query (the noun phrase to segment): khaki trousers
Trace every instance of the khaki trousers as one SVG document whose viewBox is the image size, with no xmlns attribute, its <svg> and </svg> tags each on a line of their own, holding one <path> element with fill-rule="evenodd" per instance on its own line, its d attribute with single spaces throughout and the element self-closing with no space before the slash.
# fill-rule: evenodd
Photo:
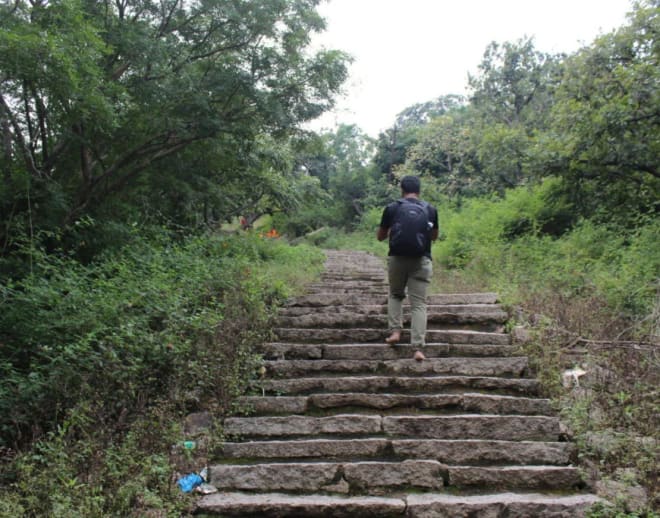
<svg viewBox="0 0 660 518">
<path fill-rule="evenodd" d="M 403 300 L 406 296 L 406 287 L 411 307 L 411 345 L 424 346 L 427 323 L 427 315 L 426 304 L 427 290 L 432 277 L 432 261 L 426 257 L 416 257 L 388 256 L 389 293 L 388 302 L 388 324 L 391 331 L 403 329 Z"/>
</svg>

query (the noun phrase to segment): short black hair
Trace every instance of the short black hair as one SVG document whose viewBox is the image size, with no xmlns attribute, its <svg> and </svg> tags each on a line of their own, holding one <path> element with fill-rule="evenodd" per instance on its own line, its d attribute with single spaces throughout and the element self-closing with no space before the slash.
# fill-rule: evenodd
<svg viewBox="0 0 660 518">
<path fill-rule="evenodd" d="M 401 188 L 403 192 L 407 194 L 414 193 L 419 194 L 421 185 L 420 179 L 416 176 L 404 176 L 401 181 Z"/>
</svg>

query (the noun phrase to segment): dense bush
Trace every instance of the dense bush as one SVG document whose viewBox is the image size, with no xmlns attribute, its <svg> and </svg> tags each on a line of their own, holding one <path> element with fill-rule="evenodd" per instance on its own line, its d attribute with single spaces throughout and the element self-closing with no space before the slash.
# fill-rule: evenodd
<svg viewBox="0 0 660 518">
<path fill-rule="evenodd" d="M 551 291 L 569 300 L 576 297 L 598 297 L 606 303 L 612 315 L 639 322 L 638 333 L 652 332 L 654 323 L 648 319 L 657 303 L 658 277 L 660 270 L 660 250 L 656 247 L 660 236 L 660 223 L 651 219 L 633 231 L 581 221 L 557 234 L 555 224 L 548 233 L 548 221 L 563 221 L 565 206 L 560 199 L 554 198 L 557 183 L 551 180 L 532 188 L 524 187 L 509 191 L 503 199 L 472 199 L 459 210 L 453 210 L 449 207 L 440 207 L 441 241 L 434 246 L 435 257 L 445 268 L 462 268 L 466 275 L 489 280 L 491 287 L 498 290 L 506 297 L 517 301 L 537 297 L 540 291 Z"/>
<path fill-rule="evenodd" d="M 135 509 L 162 508 L 179 503 L 170 483 L 169 449 L 180 433 L 177 423 L 186 412 L 211 407 L 221 415 L 255 375 L 260 362 L 254 347 L 268 338 L 270 318 L 275 305 L 320 267 L 321 252 L 305 246 L 291 247 L 280 241 L 247 234 L 239 236 L 206 236 L 189 239 L 181 244 L 140 241 L 86 267 L 69 258 L 33 253 L 33 273 L 20 281 L 3 283 L 0 316 L 0 453 L 18 455 L 14 461 L 0 465 L 0 515 L 4 504 L 16 512 L 22 507 L 26 515 L 71 516 L 125 516 Z"/>
</svg>

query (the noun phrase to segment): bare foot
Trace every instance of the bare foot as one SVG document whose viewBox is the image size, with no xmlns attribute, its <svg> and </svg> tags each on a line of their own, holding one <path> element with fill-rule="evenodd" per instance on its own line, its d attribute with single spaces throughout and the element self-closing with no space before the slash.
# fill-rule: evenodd
<svg viewBox="0 0 660 518">
<path fill-rule="evenodd" d="M 425 355 L 419 350 L 417 350 L 414 354 L 413 358 L 418 361 L 422 361 L 426 359 Z"/>
<path fill-rule="evenodd" d="M 395 329 L 389 337 L 385 339 L 386 343 L 390 344 L 394 344 L 399 342 L 401 339 L 401 332 Z"/>
</svg>

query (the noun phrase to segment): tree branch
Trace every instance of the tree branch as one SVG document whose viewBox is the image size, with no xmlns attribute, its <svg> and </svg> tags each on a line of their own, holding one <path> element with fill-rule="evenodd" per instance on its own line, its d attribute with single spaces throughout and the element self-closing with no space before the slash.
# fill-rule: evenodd
<svg viewBox="0 0 660 518">
<path fill-rule="evenodd" d="M 0 104 L 4 110 L 9 120 L 14 131 L 14 137 L 17 141 L 22 153 L 25 164 L 29 172 L 36 176 L 42 176 L 42 172 L 38 169 L 34 160 L 34 157 L 29 148 L 25 140 L 20 127 L 14 115 L 10 109 L 2 94 L 0 92 Z"/>
</svg>

